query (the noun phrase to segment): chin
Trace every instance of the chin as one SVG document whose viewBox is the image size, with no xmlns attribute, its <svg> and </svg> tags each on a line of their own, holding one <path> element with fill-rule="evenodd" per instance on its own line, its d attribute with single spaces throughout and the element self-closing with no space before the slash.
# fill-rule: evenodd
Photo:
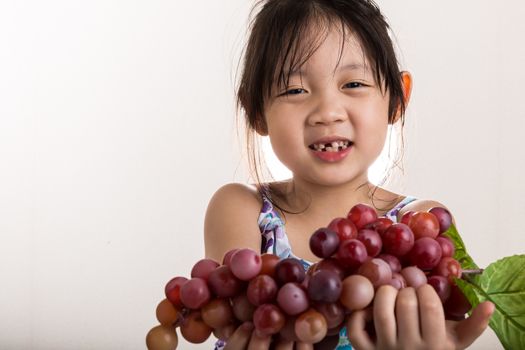
<svg viewBox="0 0 525 350">
<path fill-rule="evenodd" d="M 357 180 L 357 177 L 349 177 L 346 173 L 344 177 L 343 174 L 337 174 L 335 175 L 326 175 L 317 177 L 313 179 L 312 178 L 312 182 L 322 186 L 333 187 L 342 186 Z M 365 184 L 368 181 L 366 178 L 361 181 Z"/>
</svg>

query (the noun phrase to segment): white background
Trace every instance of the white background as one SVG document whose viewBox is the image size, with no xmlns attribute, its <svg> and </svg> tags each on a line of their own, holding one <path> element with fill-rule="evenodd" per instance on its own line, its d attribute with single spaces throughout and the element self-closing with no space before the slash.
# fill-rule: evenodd
<svg viewBox="0 0 525 350">
<path fill-rule="evenodd" d="M 188 275 L 193 263 L 203 257 L 203 220 L 208 200 L 220 185 L 233 181 L 246 182 L 235 131 L 233 96 L 237 64 L 251 1 L 234 0 L 168 1 L 4 1 L 0 5 L 0 349 L 143 349 L 145 333 L 156 324 L 155 307 L 162 298 L 164 285 L 172 276 Z M 394 28 L 403 66 L 414 74 L 414 89 L 407 117 L 404 176 L 391 184 L 389 188 L 418 197 L 439 200 L 453 211 L 470 253 L 481 267 L 501 257 L 525 252 L 522 218 L 525 208 L 525 193 L 522 136 L 525 125 L 525 107 L 522 94 L 525 77 L 524 19 L 525 7 L 520 1 L 382 1 L 378 2 Z M 474 344 L 473 349 L 501 349 L 494 334 L 489 330 Z M 181 341 L 181 349 L 197 347 Z"/>
</svg>

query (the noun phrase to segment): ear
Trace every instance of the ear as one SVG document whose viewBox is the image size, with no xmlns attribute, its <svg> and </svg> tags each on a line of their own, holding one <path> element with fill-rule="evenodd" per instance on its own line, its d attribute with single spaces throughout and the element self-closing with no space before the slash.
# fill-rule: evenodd
<svg viewBox="0 0 525 350">
<path fill-rule="evenodd" d="M 412 78 L 411 74 L 407 71 L 402 71 L 401 73 L 402 85 L 404 100 L 405 107 L 407 107 L 409 103 L 411 94 L 412 86 Z M 396 112 L 396 113 L 391 124 L 394 124 L 400 119 L 401 115 L 401 109 L 399 105 L 396 111 Z"/>
</svg>

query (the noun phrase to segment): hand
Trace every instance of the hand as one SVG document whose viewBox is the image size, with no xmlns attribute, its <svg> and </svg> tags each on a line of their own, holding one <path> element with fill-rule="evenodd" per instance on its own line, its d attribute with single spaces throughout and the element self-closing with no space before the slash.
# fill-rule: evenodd
<svg viewBox="0 0 525 350">
<path fill-rule="evenodd" d="M 271 336 L 264 335 L 254 329 L 253 323 L 249 322 L 245 322 L 234 331 L 232 335 L 228 337 L 224 350 L 266 350 L 271 348 L 277 350 L 313 350 L 313 345 L 304 343 L 296 343 L 294 348 L 294 342 L 285 340 L 279 337 L 275 338 Z"/>
<path fill-rule="evenodd" d="M 383 286 L 378 289 L 374 301 L 373 309 L 354 311 L 349 317 L 347 323 L 348 336 L 351 343 L 357 350 L 388 349 L 464 349 L 473 343 L 483 332 L 487 328 L 489 320 L 494 310 L 494 305 L 490 302 L 479 303 L 469 318 L 459 321 L 446 321 L 442 304 L 437 294 L 431 285 L 426 284 L 416 290 L 410 287 L 398 290 L 390 286 Z M 366 321 L 373 319 L 377 339 L 373 341 L 365 329 Z"/>
</svg>

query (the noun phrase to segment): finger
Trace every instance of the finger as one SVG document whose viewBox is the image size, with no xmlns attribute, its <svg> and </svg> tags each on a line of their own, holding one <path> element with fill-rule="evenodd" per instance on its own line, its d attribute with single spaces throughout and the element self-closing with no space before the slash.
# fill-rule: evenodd
<svg viewBox="0 0 525 350">
<path fill-rule="evenodd" d="M 272 336 L 263 334 L 257 330 L 255 330 L 252 334 L 251 338 L 248 345 L 248 350 L 268 350 L 270 346 L 272 340 Z"/>
<path fill-rule="evenodd" d="M 245 322 L 239 327 L 235 331 L 228 339 L 225 346 L 224 350 L 232 350 L 245 349 L 248 345 L 250 341 L 253 329 L 254 329 L 253 323 L 249 322 Z"/>
<path fill-rule="evenodd" d="M 375 297 L 373 309 L 373 317 L 377 340 L 377 346 L 380 348 L 394 348 L 397 342 L 397 331 L 395 313 L 396 298 L 398 293 L 397 289 L 388 285 L 383 285 L 377 291 Z"/>
<path fill-rule="evenodd" d="M 430 284 L 425 284 L 417 289 L 416 292 L 418 297 L 420 322 L 421 326 L 421 335 L 426 344 L 437 344 L 446 339 L 445 317 L 442 303 L 434 288 Z"/>
<path fill-rule="evenodd" d="M 396 304 L 396 315 L 398 334 L 398 341 L 400 345 L 407 344 L 415 344 L 421 341 L 418 304 L 417 296 L 414 288 L 410 287 L 407 287 L 400 290 L 397 295 Z"/>
<path fill-rule="evenodd" d="M 495 309 L 495 305 L 487 300 L 477 305 L 474 309 L 470 317 L 457 323 L 456 330 L 459 348 L 465 348 L 471 345 L 484 331 L 487 327 L 490 319 Z"/>
<path fill-rule="evenodd" d="M 353 347 L 359 350 L 372 350 L 376 348 L 365 329 L 366 323 L 367 321 L 372 319 L 373 310 L 367 309 L 365 310 L 358 310 L 351 313 L 348 319 L 347 324 L 347 329 L 348 337 Z"/>
</svg>

